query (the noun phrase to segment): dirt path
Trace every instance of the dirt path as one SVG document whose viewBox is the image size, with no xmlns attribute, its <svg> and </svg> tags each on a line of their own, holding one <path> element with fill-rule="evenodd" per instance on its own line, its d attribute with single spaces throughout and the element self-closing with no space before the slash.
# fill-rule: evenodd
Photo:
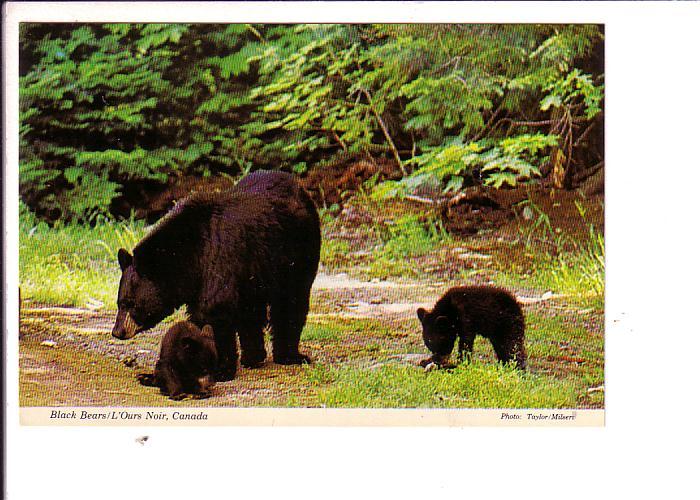
<svg viewBox="0 0 700 500">
<path fill-rule="evenodd" d="M 264 406 L 315 406 L 314 394 L 309 390 L 303 375 L 309 367 L 276 365 L 269 359 L 263 367 L 253 370 L 241 369 L 233 381 L 216 384 L 212 398 L 204 400 L 171 401 L 160 395 L 156 389 L 140 386 L 136 380 L 136 373 L 151 371 L 157 357 L 161 338 L 167 323 L 127 341 L 119 341 L 110 336 L 115 311 L 52 307 L 24 304 L 21 315 L 20 340 L 20 404 L 24 406 Z M 389 363 L 414 364 L 426 354 L 420 338 L 415 312 L 418 307 L 431 305 L 448 284 L 410 281 L 360 281 L 343 274 L 333 275 L 320 274 L 313 287 L 311 312 L 302 339 L 302 350 L 310 353 L 315 364 L 333 366 L 350 365 L 369 369 Z M 561 304 L 556 297 L 545 300 L 531 296 L 521 296 L 525 309 L 558 316 L 569 316 L 593 333 L 602 332 L 602 318 Z M 563 358 L 535 360 L 534 368 L 557 375 L 553 366 L 561 363 Z M 477 356 L 489 359 L 493 354 L 483 349 Z"/>
</svg>

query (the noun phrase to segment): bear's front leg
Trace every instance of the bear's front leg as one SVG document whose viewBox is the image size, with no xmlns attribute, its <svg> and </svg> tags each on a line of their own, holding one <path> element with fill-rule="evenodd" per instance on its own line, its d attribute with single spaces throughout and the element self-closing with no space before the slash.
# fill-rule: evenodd
<svg viewBox="0 0 700 500">
<path fill-rule="evenodd" d="M 234 379 L 237 371 L 238 359 L 238 350 L 235 335 L 232 328 L 219 327 L 214 326 L 215 341 L 217 352 L 218 361 L 215 376 L 216 381 L 228 381 Z"/>
<path fill-rule="evenodd" d="M 161 392 L 168 396 L 172 400 L 182 400 L 186 395 L 178 376 L 175 373 L 172 367 L 166 363 L 158 365 L 155 375 L 156 383 L 161 388 Z"/>
<path fill-rule="evenodd" d="M 458 356 L 459 362 L 467 361 L 468 363 L 471 362 L 471 358 L 473 350 L 473 346 L 475 339 L 475 334 L 463 334 L 465 335 L 460 335 L 458 345 Z"/>
</svg>

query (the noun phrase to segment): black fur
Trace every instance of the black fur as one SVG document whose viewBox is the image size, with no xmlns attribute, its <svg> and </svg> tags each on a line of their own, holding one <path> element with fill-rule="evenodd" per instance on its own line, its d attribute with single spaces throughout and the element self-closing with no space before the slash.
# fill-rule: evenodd
<svg viewBox="0 0 700 500">
<path fill-rule="evenodd" d="M 444 366 L 449 360 L 455 341 L 459 338 L 459 358 L 470 357 L 475 337 L 478 334 L 488 339 L 491 343 L 500 362 L 515 361 L 517 368 L 526 369 L 526 352 L 524 342 L 525 321 L 522 311 L 514 296 L 507 291 L 499 288 L 486 286 L 454 287 L 447 291 L 436 303 L 431 312 L 419 307 L 417 313 L 423 327 L 423 339 L 426 346 L 434 355 L 420 362 L 423 367 L 432 362 Z"/>
<path fill-rule="evenodd" d="M 235 335 L 237 331 L 242 349 L 241 364 L 250 367 L 261 366 L 266 356 L 262 329 L 268 323 L 267 310 L 269 305 L 269 322 L 272 329 L 274 362 L 285 364 L 309 363 L 309 358 L 298 350 L 300 337 L 308 311 L 310 290 L 318 268 L 321 241 L 319 217 L 311 199 L 289 173 L 258 171 L 244 178 L 232 190 L 222 193 L 197 194 L 177 204 L 134 249 L 133 257 L 123 249 L 119 251 L 119 261 L 122 272 L 118 300 L 119 309 L 113 332 L 114 337 L 125 339 L 154 326 L 181 305 L 186 303 L 191 320 L 199 327 L 209 323 L 214 330 L 219 361 L 218 380 L 229 380 L 235 376 L 238 357 Z"/>
<path fill-rule="evenodd" d="M 176 400 L 184 398 L 188 393 L 202 398 L 208 396 L 211 387 L 214 383 L 214 378 L 217 365 L 217 356 L 213 331 L 208 324 L 201 330 L 191 322 L 182 321 L 175 324 L 168 330 L 162 341 L 160 355 L 153 374 L 139 374 L 138 379 L 142 385 L 159 387 L 163 393 Z"/>
</svg>

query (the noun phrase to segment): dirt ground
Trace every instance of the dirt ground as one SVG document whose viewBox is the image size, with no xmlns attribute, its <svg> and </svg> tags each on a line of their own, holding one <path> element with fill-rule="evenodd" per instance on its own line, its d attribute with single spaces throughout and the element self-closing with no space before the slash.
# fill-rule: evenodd
<svg viewBox="0 0 700 500">
<path fill-rule="evenodd" d="M 83 309 L 34 306 L 25 302 L 22 307 L 20 341 L 20 405 L 25 406 L 257 406 L 287 406 L 292 400 L 295 406 L 315 406 L 313 394 L 304 382 L 304 366 L 283 366 L 274 364 L 270 356 L 263 367 L 255 369 L 240 369 L 234 380 L 216 384 L 212 397 L 202 400 L 171 401 L 159 394 L 157 389 L 140 386 L 135 378 L 138 373 L 151 371 L 157 358 L 161 336 L 168 326 L 162 324 L 125 342 L 115 339 L 110 334 L 114 319 L 114 312 Z M 420 337 L 415 311 L 418 306 L 430 306 L 440 294 L 446 283 L 434 282 L 429 284 L 416 281 L 360 281 L 343 274 L 334 275 L 320 274 L 316 280 L 312 294 L 312 308 L 302 340 L 302 350 L 310 354 L 315 363 L 336 366 L 348 365 L 370 369 L 389 363 L 414 365 L 427 354 Z M 523 291 L 519 296 L 525 310 L 567 318 L 593 332 L 602 332 L 602 316 L 563 303 L 555 297 L 546 300 Z M 563 350 L 561 356 L 530 360 L 530 371 L 557 377 L 576 369 L 581 360 Z M 488 346 L 477 343 L 476 356 L 486 361 L 494 358 Z M 343 332 L 313 335 L 325 325 L 332 325 Z"/>
</svg>

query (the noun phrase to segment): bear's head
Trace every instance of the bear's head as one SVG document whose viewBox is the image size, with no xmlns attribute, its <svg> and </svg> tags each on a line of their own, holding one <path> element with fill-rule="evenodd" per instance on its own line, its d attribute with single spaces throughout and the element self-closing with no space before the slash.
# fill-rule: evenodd
<svg viewBox="0 0 700 500">
<path fill-rule="evenodd" d="M 154 281 L 140 272 L 133 256 L 124 249 L 119 249 L 118 254 L 118 260 L 122 273 L 120 281 L 117 301 L 118 311 L 112 333 L 114 337 L 121 339 L 128 339 L 140 332 L 153 327 L 174 311 L 175 307 L 167 303 L 166 299 L 170 294 Z"/>
<path fill-rule="evenodd" d="M 217 365 L 217 353 L 212 326 L 206 325 L 201 330 L 189 322 L 179 322 L 172 326 L 163 342 L 173 342 L 172 348 L 167 351 L 174 359 L 165 360 L 161 359 L 160 362 L 166 362 L 172 369 L 172 373 L 178 378 L 179 384 L 188 394 L 207 394 L 215 381 L 214 375 Z M 175 330 L 175 335 L 171 334 Z"/>
<path fill-rule="evenodd" d="M 427 311 L 423 308 L 418 308 L 417 313 L 418 317 L 421 322 L 423 330 L 422 337 L 426 346 L 435 356 L 442 357 L 449 357 L 453 349 L 457 334 L 454 325 L 448 316 L 440 315 L 433 311 Z"/>
</svg>

